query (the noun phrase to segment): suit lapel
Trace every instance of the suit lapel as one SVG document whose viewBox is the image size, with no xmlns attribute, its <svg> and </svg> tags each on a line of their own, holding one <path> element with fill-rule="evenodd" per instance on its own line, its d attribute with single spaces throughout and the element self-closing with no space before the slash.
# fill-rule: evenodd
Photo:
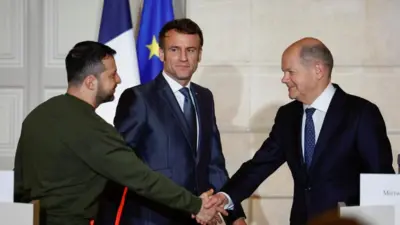
<svg viewBox="0 0 400 225">
<path fill-rule="evenodd" d="M 162 74 L 160 74 L 156 77 L 156 81 L 158 88 L 158 90 L 159 94 L 166 104 L 168 109 L 171 111 L 177 121 L 179 125 L 179 126 L 184 134 L 184 136 L 189 145 L 192 147 L 191 144 L 189 136 L 189 132 L 187 124 L 185 120 L 185 118 L 181 109 L 178 102 L 177 101 L 175 96 Z"/>
<path fill-rule="evenodd" d="M 346 94 L 343 91 L 338 85 L 334 84 L 336 91 L 329 106 L 325 117 L 323 123 L 317 142 L 315 147 L 314 154 L 310 168 L 311 171 L 318 162 L 319 157 L 328 149 L 329 141 L 331 137 L 335 134 L 339 125 L 340 125 L 344 115 L 345 110 L 343 110 L 343 105 L 345 102 L 345 98 Z"/>
<path fill-rule="evenodd" d="M 202 126 L 205 124 L 209 124 L 207 123 L 209 122 L 205 121 L 205 116 L 204 107 L 201 106 L 205 105 L 203 103 L 204 100 L 199 92 L 196 84 L 192 83 L 191 84 L 191 88 L 192 94 L 194 101 L 195 104 L 198 121 L 198 138 L 197 157 L 197 161 L 198 163 L 200 153 L 202 136 L 202 131 L 204 130 Z M 197 147 L 195 146 L 194 146 L 195 148 Z"/>
</svg>

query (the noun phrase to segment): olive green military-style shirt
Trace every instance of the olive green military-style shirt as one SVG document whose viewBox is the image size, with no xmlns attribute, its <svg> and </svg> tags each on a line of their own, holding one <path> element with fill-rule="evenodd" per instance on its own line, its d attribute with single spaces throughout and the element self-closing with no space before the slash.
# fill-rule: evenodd
<svg viewBox="0 0 400 225">
<path fill-rule="evenodd" d="M 74 225 L 89 225 L 89 220 L 95 218 L 97 210 L 98 199 L 105 186 L 107 180 L 112 180 L 131 189 L 138 194 L 171 207 L 182 210 L 188 213 L 197 214 L 201 207 L 201 200 L 159 173 L 153 171 L 144 164 L 125 143 L 114 127 L 109 124 L 96 114 L 94 108 L 89 104 L 69 94 L 65 94 L 51 98 L 34 109 L 24 120 L 15 158 L 15 201 L 22 202 L 28 202 L 34 200 L 40 200 L 41 210 L 45 211 L 47 225 L 59 225 L 63 224 Z"/>
</svg>

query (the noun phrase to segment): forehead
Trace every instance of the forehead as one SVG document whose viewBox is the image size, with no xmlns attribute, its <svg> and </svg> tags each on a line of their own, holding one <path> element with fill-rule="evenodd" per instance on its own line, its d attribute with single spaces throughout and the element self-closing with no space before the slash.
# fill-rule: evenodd
<svg viewBox="0 0 400 225">
<path fill-rule="evenodd" d="M 165 44 L 168 46 L 174 45 L 175 46 L 194 46 L 198 47 L 200 44 L 200 38 L 198 34 L 188 34 L 180 33 L 175 30 L 171 30 L 167 32 L 165 36 Z"/>
<path fill-rule="evenodd" d="M 115 60 L 113 56 L 105 56 L 107 57 L 103 58 L 102 62 L 105 68 L 105 70 L 116 70 L 116 65 Z"/>
<path fill-rule="evenodd" d="M 282 69 L 284 69 L 286 67 L 290 67 L 294 66 L 298 63 L 300 62 L 300 57 L 298 49 L 291 48 L 291 49 L 284 50 L 286 51 L 282 54 Z"/>
</svg>

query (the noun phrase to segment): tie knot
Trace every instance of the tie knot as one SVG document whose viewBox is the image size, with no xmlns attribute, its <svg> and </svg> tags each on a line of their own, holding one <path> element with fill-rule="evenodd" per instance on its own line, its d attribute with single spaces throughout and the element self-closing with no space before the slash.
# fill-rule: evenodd
<svg viewBox="0 0 400 225">
<path fill-rule="evenodd" d="M 185 87 L 184 87 L 180 89 L 180 91 L 185 97 L 186 98 L 190 99 L 189 88 Z"/>
<path fill-rule="evenodd" d="M 307 108 L 306 110 L 305 108 L 306 116 L 310 117 L 311 116 L 312 116 L 316 109 L 314 108 Z"/>
</svg>

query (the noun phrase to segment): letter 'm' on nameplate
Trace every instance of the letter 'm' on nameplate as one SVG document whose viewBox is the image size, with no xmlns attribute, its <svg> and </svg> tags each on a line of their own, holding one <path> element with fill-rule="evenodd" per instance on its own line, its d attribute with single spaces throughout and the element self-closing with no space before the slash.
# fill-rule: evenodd
<svg viewBox="0 0 400 225">
<path fill-rule="evenodd" d="M 0 169 L 0 202 L 13 202 L 14 182 L 14 172 L 12 171 L 1 171 Z"/>
<path fill-rule="evenodd" d="M 360 206 L 373 205 L 400 205 L 400 175 L 392 174 L 361 174 L 360 181 Z"/>
</svg>

